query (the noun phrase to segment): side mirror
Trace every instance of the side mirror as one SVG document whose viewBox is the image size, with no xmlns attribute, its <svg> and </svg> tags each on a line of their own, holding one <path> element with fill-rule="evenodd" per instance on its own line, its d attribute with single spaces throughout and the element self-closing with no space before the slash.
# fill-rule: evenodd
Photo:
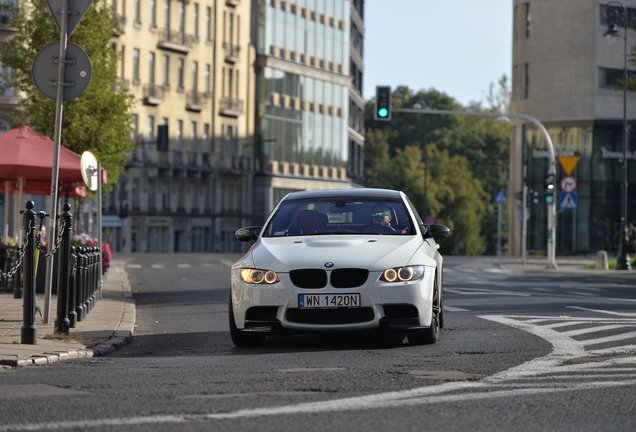
<svg viewBox="0 0 636 432">
<path fill-rule="evenodd" d="M 240 241 L 245 242 L 256 241 L 262 227 L 260 226 L 250 226 L 246 227 L 242 227 L 235 232 L 235 237 Z"/>
<path fill-rule="evenodd" d="M 423 237 L 425 238 L 432 238 L 436 240 L 442 239 L 447 237 L 450 233 L 450 229 L 446 226 L 441 224 L 424 224 L 421 225 Z"/>
</svg>

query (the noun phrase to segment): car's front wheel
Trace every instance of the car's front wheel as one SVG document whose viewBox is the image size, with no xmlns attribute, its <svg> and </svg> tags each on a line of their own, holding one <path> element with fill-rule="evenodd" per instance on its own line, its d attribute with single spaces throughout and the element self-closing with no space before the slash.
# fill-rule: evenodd
<svg viewBox="0 0 636 432">
<path fill-rule="evenodd" d="M 407 337 L 410 344 L 415 345 L 435 344 L 439 339 L 440 329 L 441 303 L 440 293 L 436 276 L 433 289 L 432 314 L 431 326 L 418 333 L 409 333 Z"/>
<path fill-rule="evenodd" d="M 263 334 L 250 334 L 238 329 L 235 322 L 232 301 L 230 295 L 229 306 L 229 325 L 231 338 L 233 343 L 238 347 L 257 347 L 261 346 L 264 342 L 266 336 Z"/>
</svg>

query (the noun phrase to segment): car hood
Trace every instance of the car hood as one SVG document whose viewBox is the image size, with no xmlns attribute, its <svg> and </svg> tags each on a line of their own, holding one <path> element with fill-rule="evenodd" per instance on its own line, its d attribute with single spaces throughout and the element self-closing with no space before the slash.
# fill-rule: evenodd
<svg viewBox="0 0 636 432">
<path fill-rule="evenodd" d="M 252 249 L 251 256 L 254 267 L 282 272 L 298 269 L 317 268 L 325 268 L 325 263 L 329 262 L 333 263 L 332 269 L 345 268 L 365 268 L 371 271 L 381 271 L 387 268 L 412 264 L 434 266 L 435 262 L 433 258 L 427 256 L 421 251 L 415 259 L 418 262 L 410 262 L 424 242 L 420 236 L 351 236 L 334 238 L 333 236 L 302 236 L 304 237 L 260 238 Z"/>
</svg>

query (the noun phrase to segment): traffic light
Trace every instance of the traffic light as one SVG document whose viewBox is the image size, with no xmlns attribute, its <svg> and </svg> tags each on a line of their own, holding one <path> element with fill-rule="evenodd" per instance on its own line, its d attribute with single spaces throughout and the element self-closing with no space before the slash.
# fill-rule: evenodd
<svg viewBox="0 0 636 432">
<path fill-rule="evenodd" d="M 391 86 L 376 86 L 376 95 L 374 109 L 374 119 L 377 121 L 391 121 Z"/>
<path fill-rule="evenodd" d="M 531 189 L 529 189 L 528 192 L 527 205 L 534 204 L 538 203 L 539 193 L 538 191 L 535 191 Z"/>
<path fill-rule="evenodd" d="M 545 178 L 546 201 L 549 204 L 553 203 L 554 198 L 555 186 L 555 175 L 553 174 L 547 174 Z"/>
</svg>

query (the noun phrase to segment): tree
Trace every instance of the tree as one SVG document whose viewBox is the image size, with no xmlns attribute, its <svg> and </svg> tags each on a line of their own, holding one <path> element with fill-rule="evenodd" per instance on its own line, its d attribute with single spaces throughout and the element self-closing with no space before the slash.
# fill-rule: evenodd
<svg viewBox="0 0 636 432">
<path fill-rule="evenodd" d="M 74 100 L 64 102 L 61 144 L 79 154 L 88 150 L 92 152 L 108 172 L 109 184 L 104 186 L 105 191 L 111 188 L 123 171 L 128 158 L 127 152 L 134 148 L 131 140 L 133 96 L 126 90 L 116 89 L 118 56 L 111 44 L 116 27 L 112 17 L 112 10 L 105 0 L 95 0 L 68 40 L 83 48 L 90 58 L 92 66 L 91 82 L 85 92 Z M 60 34 L 45 0 L 23 0 L 20 5 L 20 12 L 9 24 L 18 31 L 10 40 L 0 42 L 0 60 L 5 68 L 10 68 L 11 72 L 3 85 L 17 88 L 22 96 L 15 114 L 14 125 L 28 124 L 42 134 L 50 137 L 54 137 L 56 101 L 43 96 L 33 83 L 31 75 L 32 63 L 37 53 L 48 44 L 59 41 Z"/>
<path fill-rule="evenodd" d="M 426 171 L 421 187 L 413 176 L 406 175 L 407 180 L 392 187 L 398 189 L 421 188 L 420 192 L 407 192 L 423 216 L 432 215 L 437 221 L 446 220 L 450 226 L 458 228 L 451 232 L 451 239 L 461 244 L 461 253 L 495 253 L 497 249 L 497 208 L 493 198 L 496 190 L 507 190 L 509 158 L 509 125 L 505 118 L 410 114 L 395 113 L 391 122 L 374 122 L 372 102 L 368 102 L 365 112 L 366 141 L 365 148 L 365 167 L 389 166 L 399 159 L 398 165 L 393 166 L 403 177 L 411 163 L 420 162 L 420 172 Z M 477 102 L 465 108 L 451 97 L 434 89 L 415 92 L 404 86 L 398 87 L 393 94 L 392 104 L 396 108 L 425 108 L 458 111 L 499 112 L 505 108 L 509 95 L 505 76 L 499 80 L 499 93 L 494 97 L 494 83 L 491 87 L 491 106 L 486 110 Z M 367 179 L 371 185 L 386 187 L 376 179 L 392 177 L 375 173 Z M 376 146 L 379 130 L 389 149 L 378 152 Z M 463 182 L 479 185 L 469 192 L 463 193 L 466 188 Z M 420 160 L 411 151 L 405 151 L 409 147 L 420 148 Z M 459 221 L 459 216 L 466 217 L 466 221 Z M 503 234 L 507 232 L 504 221 Z M 387 154 L 391 163 L 385 161 Z M 504 234 L 503 242 L 505 247 L 506 239 Z M 404 159 L 405 155 L 414 159 Z"/>
</svg>

